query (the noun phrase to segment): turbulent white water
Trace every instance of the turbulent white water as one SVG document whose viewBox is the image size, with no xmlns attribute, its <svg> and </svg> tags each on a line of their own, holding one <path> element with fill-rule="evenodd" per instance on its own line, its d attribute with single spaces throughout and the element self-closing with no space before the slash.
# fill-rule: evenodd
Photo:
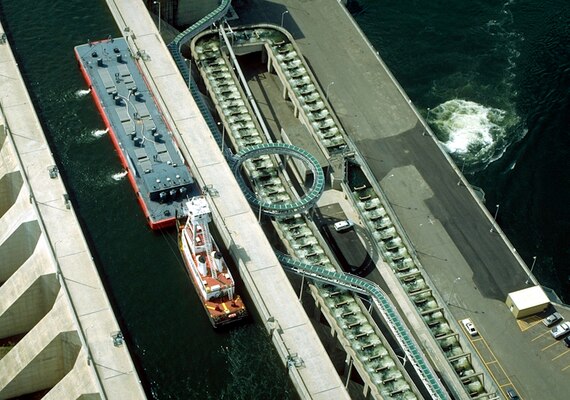
<svg viewBox="0 0 570 400">
<path fill-rule="evenodd" d="M 128 173 L 127 171 L 121 171 L 123 172 L 113 174 L 112 177 L 115 181 L 119 181 L 123 179 Z"/>
<path fill-rule="evenodd" d="M 506 138 L 506 131 L 512 123 L 504 110 L 484 106 L 475 102 L 461 99 L 454 99 L 439 105 L 428 112 L 427 121 L 434 130 L 437 136 L 448 152 L 468 163 L 475 162 L 480 165 L 485 165 L 501 156 L 509 142 Z"/>
<path fill-rule="evenodd" d="M 108 129 L 104 129 L 106 130 L 95 130 L 91 131 L 91 135 L 96 138 L 98 138 L 108 133 Z"/>
<path fill-rule="evenodd" d="M 91 89 L 80 89 L 75 92 L 76 97 L 80 98 L 85 96 L 91 92 Z"/>
</svg>

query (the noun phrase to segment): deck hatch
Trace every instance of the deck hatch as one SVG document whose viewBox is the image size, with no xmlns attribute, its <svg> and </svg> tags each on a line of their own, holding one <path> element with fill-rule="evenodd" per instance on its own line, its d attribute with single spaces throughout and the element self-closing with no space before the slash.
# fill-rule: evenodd
<svg viewBox="0 0 570 400">
<path fill-rule="evenodd" d="M 121 76 L 121 77 L 125 77 L 130 76 L 130 72 L 127 65 L 123 64 L 119 64 L 117 67 Z"/>
<path fill-rule="evenodd" d="M 106 69 L 99 68 L 98 71 L 100 77 L 107 92 L 110 93 L 115 90 L 115 85 L 113 80 L 110 75 L 108 70 Z"/>
<path fill-rule="evenodd" d="M 128 111 L 126 107 L 115 107 L 117 113 L 120 121 L 123 123 L 129 121 L 131 121 Z"/>
<path fill-rule="evenodd" d="M 145 118 L 150 116 L 150 114 L 146 104 L 145 103 L 137 102 L 135 103 L 135 107 L 140 118 Z"/>
</svg>

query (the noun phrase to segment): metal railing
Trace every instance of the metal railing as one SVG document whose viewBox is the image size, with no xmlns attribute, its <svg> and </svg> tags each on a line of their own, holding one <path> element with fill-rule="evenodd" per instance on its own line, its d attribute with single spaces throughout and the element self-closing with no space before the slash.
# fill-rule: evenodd
<svg viewBox="0 0 570 400">
<path fill-rule="evenodd" d="M 336 272 L 298 261 L 280 252 L 276 251 L 277 258 L 286 269 L 300 275 L 306 276 L 312 279 L 347 289 L 348 290 L 368 295 L 372 298 L 374 304 L 383 317 L 394 336 L 408 357 L 418 375 L 433 398 L 446 399 L 450 398 L 437 376 L 427 361 L 415 340 L 403 322 L 395 307 L 377 284 L 373 282 L 354 275 Z"/>
</svg>

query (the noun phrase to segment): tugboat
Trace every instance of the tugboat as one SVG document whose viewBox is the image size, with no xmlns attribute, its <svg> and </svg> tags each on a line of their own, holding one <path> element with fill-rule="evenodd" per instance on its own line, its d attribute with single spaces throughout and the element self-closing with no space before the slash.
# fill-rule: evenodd
<svg viewBox="0 0 570 400">
<path fill-rule="evenodd" d="M 179 246 L 188 272 L 212 325 L 216 328 L 243 319 L 248 315 L 241 297 L 235 294 L 235 282 L 227 265 L 210 233 L 208 224 L 211 220 L 211 214 L 209 206 L 204 196 L 192 197 L 185 205 L 186 215 L 181 219 L 177 217 L 177 225 Z"/>
</svg>

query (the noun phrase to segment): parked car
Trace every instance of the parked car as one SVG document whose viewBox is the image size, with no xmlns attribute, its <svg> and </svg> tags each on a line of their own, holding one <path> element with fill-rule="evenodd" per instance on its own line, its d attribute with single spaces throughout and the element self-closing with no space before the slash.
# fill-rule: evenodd
<svg viewBox="0 0 570 400">
<path fill-rule="evenodd" d="M 461 320 L 461 322 L 465 328 L 468 333 L 472 336 L 477 336 L 478 334 L 478 332 L 475 327 L 471 320 L 468 318 Z"/>
<path fill-rule="evenodd" d="M 563 340 L 566 347 L 570 347 L 570 336 L 565 338 L 563 339 L 565 340 Z"/>
<path fill-rule="evenodd" d="M 508 398 L 512 400 L 519 400 L 520 398 L 516 392 L 513 388 L 508 388 L 506 391 Z"/>
<path fill-rule="evenodd" d="M 341 232 L 346 231 L 352 228 L 354 224 L 352 221 L 348 220 L 344 220 L 342 221 L 337 222 L 334 224 L 334 228 L 337 232 Z"/>
<path fill-rule="evenodd" d="M 548 327 L 549 327 L 563 320 L 563 318 L 561 314 L 557 312 L 554 312 L 543 319 L 543 324 Z"/>
<path fill-rule="evenodd" d="M 554 327 L 551 331 L 551 335 L 556 339 L 558 339 L 570 332 L 570 322 L 564 322 Z"/>
</svg>

